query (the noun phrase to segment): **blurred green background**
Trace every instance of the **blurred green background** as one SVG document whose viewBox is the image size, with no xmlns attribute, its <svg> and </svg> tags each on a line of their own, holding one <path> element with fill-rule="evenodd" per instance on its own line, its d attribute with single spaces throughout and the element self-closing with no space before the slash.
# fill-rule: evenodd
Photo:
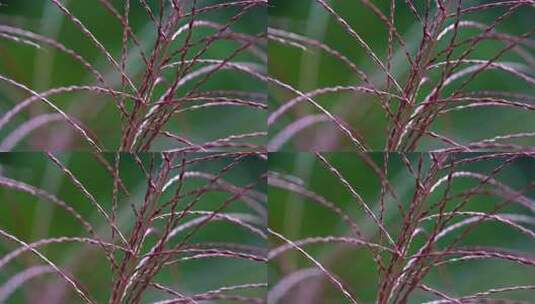
<svg viewBox="0 0 535 304">
<path fill-rule="evenodd" d="M 269 170 L 293 176 L 303 187 L 320 195 L 341 209 L 359 225 L 365 237 L 375 243 L 386 244 L 379 239 L 377 225 L 364 213 L 363 209 L 334 175 L 325 168 L 312 153 L 270 153 Z M 347 225 L 334 212 L 307 198 L 276 186 L 271 185 L 268 190 L 269 200 L 269 227 L 293 241 L 316 236 L 353 236 Z M 493 288 L 534 284 L 533 270 L 528 266 L 505 261 L 487 259 L 461 262 L 435 268 L 424 278 L 423 282 L 451 296 L 463 296 Z M 361 303 L 376 303 L 378 275 L 372 254 L 367 249 L 334 244 L 314 244 L 303 246 L 305 250 L 332 272 Z M 355 153 L 326 153 L 322 154 L 351 184 L 372 210 L 379 215 L 380 180 L 371 168 Z M 529 255 L 535 253 L 535 243 L 529 237 L 501 223 L 486 221 L 471 231 L 458 245 L 499 247 Z M 281 303 L 348 303 L 347 299 L 322 274 L 310 278 L 291 290 Z M 517 190 L 528 189 L 522 194 L 532 199 L 535 194 L 532 186 L 535 179 L 535 161 L 530 157 L 516 159 L 507 166 L 494 178 Z M 388 179 L 403 205 L 406 209 L 415 191 L 415 177 L 409 173 L 398 154 L 391 152 L 388 167 Z M 271 289 L 286 275 L 300 269 L 315 266 L 296 250 L 290 250 L 269 263 L 269 283 Z M 397 201 L 387 194 L 385 201 L 385 226 L 394 239 L 399 235 L 401 218 L 397 205 Z M 491 212 L 496 205 L 505 201 L 500 197 L 480 194 L 472 197 L 462 211 Z M 456 167 L 456 171 L 470 171 L 488 175 L 503 162 L 500 158 Z M 477 186 L 479 181 L 468 178 L 454 178 L 450 194 L 460 193 Z M 495 297 L 532 302 L 535 293 L 530 290 L 500 294 Z M 533 216 L 529 210 L 511 202 L 497 213 L 513 213 Z M 420 303 L 437 299 L 417 289 L 409 299 L 409 303 Z M 430 162 L 428 155 L 414 153 L 407 156 L 416 168 L 419 156 L 424 157 L 424 173 Z M 441 198 L 445 188 L 441 186 L 426 202 L 426 206 L 431 206 Z M 439 241 L 438 247 L 443 249 L 460 234 L 459 230 Z M 380 153 L 369 153 L 370 157 L 379 167 L 383 166 L 384 155 Z M 410 251 L 414 253 L 423 243 L 424 237 L 416 237 Z M 284 243 L 273 236 L 270 243 L 271 249 Z M 474 157 L 478 154 L 457 154 L 456 159 Z M 451 210 L 460 200 L 449 201 L 447 210 Z M 446 176 L 450 170 L 442 170 L 438 176 Z M 533 225 L 521 223 L 533 232 Z M 452 221 L 457 222 L 468 217 L 458 217 Z M 422 226 L 430 232 L 430 223 Z M 490 185 L 483 189 L 493 189 Z"/>
<path fill-rule="evenodd" d="M 2 0 L 0 8 L 0 24 L 21 28 L 55 39 L 77 52 L 98 69 L 111 86 L 120 89 L 120 77 L 103 55 L 81 31 L 50 0 Z M 40 49 L 1 38 L 0 43 L 0 73 L 26 85 L 38 92 L 58 86 L 100 84 L 79 62 L 53 48 L 45 46 Z M 266 112 L 261 110 L 232 106 L 228 107 L 216 106 L 194 111 L 185 112 L 175 116 L 166 126 L 166 130 L 189 138 L 194 142 L 203 142 L 230 135 L 266 130 Z M 121 116 L 112 99 L 106 95 L 83 92 L 79 93 L 69 93 L 51 96 L 50 100 L 66 112 L 83 122 L 100 140 L 106 149 L 113 151 L 119 146 L 121 126 Z M 122 43 L 122 29 L 118 20 L 108 12 L 98 0 L 81 1 L 75 0 L 62 0 L 64 5 L 85 24 L 116 60 L 120 58 Z M 72 131 L 70 126 L 62 122 L 54 122 L 29 135 L 28 139 L 14 148 L 18 150 L 38 150 L 55 145 L 57 149 L 87 149 L 87 145 Z M 265 84 L 242 73 L 230 70 L 225 70 L 218 73 L 200 88 L 204 90 L 241 90 L 265 94 Z M 158 31 L 139 1 L 131 1 L 130 24 L 142 44 L 144 53 L 150 56 Z M 253 8 L 229 28 L 233 31 L 253 35 L 264 33 L 267 20 L 266 7 L 258 6 Z M 1 81 L 0 86 L 0 115 L 27 97 L 28 93 Z M 139 54 L 139 50 L 130 40 L 127 72 L 136 84 L 140 82 L 146 67 Z M 219 38 L 201 58 L 224 59 L 241 46 L 238 42 Z M 12 130 L 38 113 L 53 111 L 42 103 L 37 102 L 0 131 L 0 139 L 8 135 Z M 224 24 L 233 16 L 240 12 L 239 6 L 204 13 L 198 16 L 198 20 L 207 20 Z M 265 72 L 265 63 L 245 50 L 232 60 L 239 62 L 254 62 L 260 71 Z M 193 41 L 197 41 L 216 32 L 199 26 L 194 30 Z M 178 146 L 173 141 L 159 139 L 151 148 L 155 151 Z M 153 99 L 157 99 L 166 89 L 167 85 L 158 85 L 153 94 Z M 123 12 L 124 0 L 110 0 L 118 12 Z M 177 97 L 193 87 L 196 81 L 191 81 L 178 90 Z M 197 1 L 199 8 L 220 2 L 215 0 Z M 158 13 L 159 1 L 148 1 L 153 11 Z M 179 38 L 173 44 L 172 49 L 180 49 L 183 41 Z M 203 47 L 196 46 L 187 54 L 190 58 Z M 174 76 L 171 69 L 163 74 L 169 82 Z M 262 144 L 265 139 L 255 138 L 252 142 Z M 188 23 L 185 17 L 178 26 Z M 164 1 L 167 10 L 170 1 Z"/>
<path fill-rule="evenodd" d="M 304 0 L 294 1 L 272 0 L 269 7 L 269 27 L 296 33 L 322 42 L 346 56 L 367 74 L 372 83 L 379 89 L 385 90 L 385 74 L 371 59 L 360 45 L 315 0 Z M 307 51 L 269 40 L 269 74 L 304 93 L 318 88 L 336 86 L 365 85 L 347 66 L 319 49 L 310 46 Z M 431 130 L 462 143 L 466 143 L 508 133 L 535 131 L 532 123 L 534 115 L 528 111 L 502 107 L 479 107 L 467 110 L 450 112 L 436 119 L 431 126 Z M 368 144 L 371 150 L 377 151 L 385 149 L 387 119 L 385 110 L 381 108 L 378 97 L 372 94 L 338 93 L 318 96 L 313 98 L 332 113 L 346 121 Z M 386 64 L 388 30 L 382 21 L 368 8 L 359 1 L 332 0 L 327 1 L 340 16 L 345 19 L 370 47 L 382 62 Z M 351 143 L 329 120 L 309 126 L 282 147 L 281 151 L 295 150 L 302 151 L 313 149 L 327 151 L 353 150 Z M 496 90 L 532 95 L 527 103 L 533 104 L 534 86 L 508 73 L 496 70 L 489 70 L 482 73 L 463 90 L 466 91 Z M 405 1 L 396 1 L 395 25 L 413 58 L 422 38 L 422 26 L 411 13 Z M 532 30 L 535 25 L 533 15 L 535 9 L 528 5 L 520 7 L 497 25 L 496 32 L 520 35 Z M 527 56 L 523 58 L 511 51 L 500 57 L 499 62 L 516 62 L 514 66 L 531 77 L 535 76 L 533 40 L 531 36 L 523 47 Z M 302 102 L 270 126 L 270 139 L 285 127 L 299 118 L 308 115 L 322 113 L 307 102 Z M 399 44 L 395 42 L 392 65 L 392 75 L 403 86 L 406 82 L 410 66 Z M 505 46 L 504 42 L 488 39 L 480 43 L 468 59 L 490 59 Z M 479 22 L 489 25 L 499 16 L 507 12 L 507 8 L 501 7 L 463 15 L 462 20 Z M 295 97 L 294 93 L 274 85 L 269 85 L 270 112 L 274 111 L 282 104 Z M 443 143 L 428 137 L 423 139 L 415 151 L 426 151 L 443 147 Z M 463 27 L 458 36 L 458 41 L 480 34 L 481 30 Z M 388 17 L 390 1 L 371 1 Z M 445 88 L 443 96 L 447 96 L 467 78 L 461 78 Z M 451 40 L 451 33 L 437 44 L 436 49 L 441 51 Z M 424 85 L 419 95 L 418 103 L 430 92 L 430 85 Z M 469 7 L 490 1 L 462 1 L 462 7 Z M 535 143 L 531 137 L 514 142 L 529 145 Z M 439 73 L 433 71 L 427 74 L 434 82 L 438 81 Z M 467 47 L 459 47 L 453 54 L 452 58 L 458 57 Z M 423 12 L 423 4 L 427 1 L 414 1 L 419 12 Z M 453 24 L 451 18 L 445 25 Z M 463 64 L 461 70 L 469 65 Z M 399 104 L 394 102 L 394 109 Z"/>
<path fill-rule="evenodd" d="M 48 238 L 64 236 L 81 236 L 90 237 L 80 224 L 67 212 L 46 200 L 40 200 L 29 194 L 0 187 L 0 228 L 27 242 Z M 266 269 L 263 263 L 224 258 L 209 258 L 188 261 L 164 267 L 156 276 L 155 281 L 185 294 L 191 295 L 226 286 L 248 283 L 262 283 L 266 281 Z M 110 230 L 103 218 L 66 176 L 42 153 L 0 153 L 0 170 L 2 175 L 43 189 L 57 196 L 85 217 L 105 240 L 109 238 Z M 109 263 L 98 246 L 88 246 L 77 243 L 67 243 L 42 246 L 38 250 L 59 266 L 71 272 L 97 303 L 107 303 L 110 292 L 111 273 Z M 109 214 L 111 213 L 113 180 L 94 156 L 88 153 L 62 153 L 57 156 L 79 179 Z M 134 216 L 131 205 L 140 207 L 143 203 L 148 183 L 132 155 L 121 154 L 120 175 L 130 193 L 129 198 L 123 194 L 119 195 L 118 225 L 124 235 L 128 236 L 134 222 Z M 42 298 L 51 303 L 79 303 L 80 299 L 68 287 L 62 286 L 62 280 L 55 274 L 46 274 L 33 279 L 16 291 L 7 303 L 41 303 Z M 240 227 L 221 220 L 206 225 L 195 234 L 189 243 L 212 242 L 226 242 L 265 248 L 265 240 Z M 222 179 L 237 186 L 245 186 L 253 182 L 258 181 L 253 190 L 265 194 L 265 182 L 257 179 L 265 172 L 266 162 L 253 157 L 246 157 L 238 165 L 222 176 Z M 0 269 L 0 286 L 16 273 L 32 265 L 45 264 L 32 254 L 26 252 Z M 220 191 L 208 191 L 192 210 L 214 210 L 233 194 Z M 216 174 L 231 162 L 231 157 L 205 161 L 187 166 L 186 171 L 195 171 Z M 265 227 L 265 221 L 240 200 L 232 203 L 225 209 L 224 213 L 244 213 L 256 216 L 260 222 L 252 225 L 261 228 Z M 207 185 L 209 180 L 191 177 L 184 181 L 183 194 Z M 141 303 L 148 303 L 172 297 L 149 287 Z M 0 257 L 20 246 L 2 237 L 0 241 Z M 141 154 L 140 159 L 149 169 L 151 158 L 155 157 L 155 170 L 161 162 L 159 154 Z M 265 290 L 261 288 L 239 291 L 239 295 L 265 297 Z M 171 198 L 176 188 L 176 183 L 160 199 L 161 205 Z M 148 240 L 144 252 L 150 249 L 158 239 L 152 235 Z M 176 245 L 186 235 L 179 233 L 167 246 Z M 193 198 L 189 197 L 180 201 L 177 210 L 184 207 Z M 162 230 L 165 221 L 155 221 L 154 228 Z M 190 159 L 208 156 L 207 154 L 191 154 L 186 157 Z M 112 164 L 116 154 L 102 154 Z M 59 291 L 64 290 L 64 297 L 53 300 Z M 187 216 L 181 223 L 188 221 L 199 216 Z M 174 176 L 180 172 L 176 168 L 170 176 Z"/>
</svg>

